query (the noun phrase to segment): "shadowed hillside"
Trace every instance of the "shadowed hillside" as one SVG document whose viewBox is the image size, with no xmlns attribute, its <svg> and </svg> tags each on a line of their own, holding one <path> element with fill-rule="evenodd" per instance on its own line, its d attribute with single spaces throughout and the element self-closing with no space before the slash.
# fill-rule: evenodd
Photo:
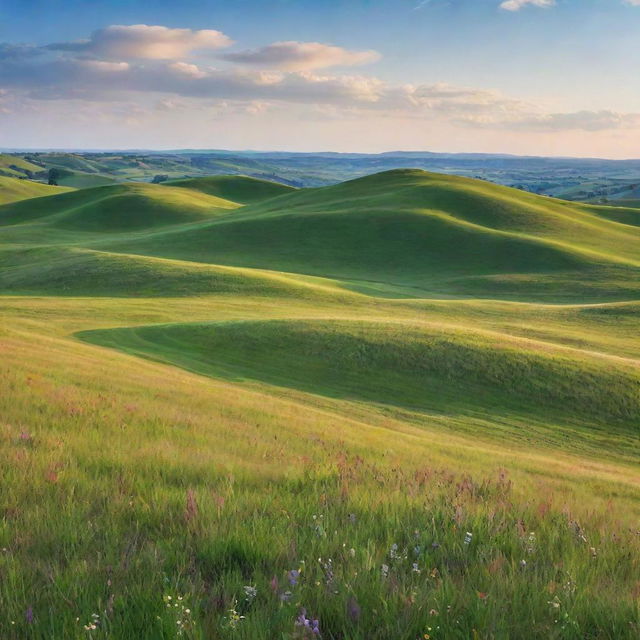
<svg viewBox="0 0 640 640">
<path fill-rule="evenodd" d="M 200 325 L 185 324 L 82 333 L 87 340 L 174 363 L 208 375 L 246 377 L 309 391 L 430 411 L 482 414 L 505 419 L 511 414 L 528 415 L 534 421 L 594 423 L 610 427 L 624 426 L 636 433 L 640 411 L 640 362 L 598 357 L 578 349 L 559 348 L 536 340 L 509 339 L 496 334 L 388 323 L 275 321 L 277 322 Z"/>
</svg>

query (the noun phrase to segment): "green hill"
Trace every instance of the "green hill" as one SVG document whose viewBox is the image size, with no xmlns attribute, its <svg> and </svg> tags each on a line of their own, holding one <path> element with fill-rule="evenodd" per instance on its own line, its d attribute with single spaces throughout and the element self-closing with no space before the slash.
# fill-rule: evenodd
<svg viewBox="0 0 640 640">
<path fill-rule="evenodd" d="M 57 187 L 22 179 L 0 176 L 0 205 L 38 197 L 60 194 L 72 190 L 67 187 Z"/>
<path fill-rule="evenodd" d="M 118 250 L 172 258 L 301 273 L 359 282 L 356 287 L 380 283 L 393 287 L 410 287 L 425 292 L 505 298 L 562 300 L 590 298 L 594 300 L 637 298 L 640 294 L 637 275 L 640 271 L 640 228 L 603 218 L 610 209 L 575 205 L 479 181 L 401 169 L 319 189 L 308 189 L 245 207 L 237 213 L 193 230 L 184 229 L 118 245 Z"/>
<path fill-rule="evenodd" d="M 178 188 L 169 188 L 143 183 L 125 183 L 75 191 L 44 202 L 22 202 L 0 208 L 0 225 L 15 224 L 37 219 L 39 223 L 73 231 L 89 231 L 103 233 L 110 233 L 152 228 L 211 219 L 221 213 L 226 213 L 241 206 L 236 203 L 199 192 Z"/>
<path fill-rule="evenodd" d="M 295 191 L 294 187 L 246 176 L 224 175 L 222 176 L 215 176 L 168 181 L 162 184 L 170 186 L 187 188 L 244 204 L 259 202 Z"/>
<path fill-rule="evenodd" d="M 19 177 L 24 177 L 44 171 L 43 167 L 35 164 L 17 155 L 4 154 L 0 154 L 0 176 Z"/>
</svg>

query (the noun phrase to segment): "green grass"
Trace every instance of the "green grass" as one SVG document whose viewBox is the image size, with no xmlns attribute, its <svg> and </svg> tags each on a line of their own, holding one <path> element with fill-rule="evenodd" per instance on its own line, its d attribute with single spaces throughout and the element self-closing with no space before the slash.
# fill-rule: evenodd
<svg viewBox="0 0 640 640">
<path fill-rule="evenodd" d="M 556 638 L 565 640 L 637 638 L 640 631 L 639 538 L 640 292 L 633 213 L 556 201 L 468 180 L 405 170 L 327 188 L 290 192 L 238 177 L 188 184 L 103 186 L 0 206 L 0 587 L 0 638 L 10 640 L 105 639 L 290 640 L 315 637 L 296 624 L 304 608 L 325 640 Z"/>
<path fill-rule="evenodd" d="M 0 205 L 7 204 L 33 198 L 60 194 L 70 190 L 69 188 L 52 186 L 32 181 L 16 178 L 0 176 Z"/>
<path fill-rule="evenodd" d="M 307 189 L 246 207 L 232 216 L 222 217 L 198 228 L 173 230 L 163 235 L 117 242 L 113 249 L 162 257 L 293 272 L 359 282 L 381 282 L 394 287 L 411 287 L 419 291 L 415 295 L 438 294 L 544 301 L 637 299 L 640 247 L 640 228 L 602 218 L 610 209 L 565 203 L 478 181 L 403 169 L 320 189 Z"/>
<path fill-rule="evenodd" d="M 17 155 L 4 154 L 0 154 L 0 176 L 16 177 L 18 178 L 27 176 L 28 172 L 32 173 L 38 173 L 44 171 L 43 167 L 35 164 Z"/>
<path fill-rule="evenodd" d="M 243 176 L 212 176 L 206 177 L 177 180 L 161 183 L 168 186 L 188 188 L 243 204 L 259 202 L 295 191 L 293 187 L 264 180 Z"/>
</svg>

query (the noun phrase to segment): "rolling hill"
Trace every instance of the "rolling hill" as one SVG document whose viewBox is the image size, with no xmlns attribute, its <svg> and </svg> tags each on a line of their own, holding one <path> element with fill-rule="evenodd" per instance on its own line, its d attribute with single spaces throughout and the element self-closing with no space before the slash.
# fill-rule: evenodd
<svg viewBox="0 0 640 640">
<path fill-rule="evenodd" d="M 182 229 L 113 245 L 116 250 L 162 257 L 326 276 L 367 287 L 379 282 L 397 292 L 404 288 L 416 289 L 418 296 L 428 293 L 558 301 L 588 297 L 595 301 L 638 297 L 638 272 L 640 268 L 640 229 L 608 218 L 635 219 L 635 210 L 619 211 L 558 201 L 474 180 L 401 169 L 319 189 L 307 189 L 244 207 L 232 216 L 222 217 L 196 229 Z"/>
<path fill-rule="evenodd" d="M 61 192 L 24 180 L 0 179 L 30 197 L 0 206 L 0 457 L 0 635 L 8 640 L 91 637 L 136 640 L 312 638 L 305 621 L 317 620 L 322 640 L 374 640 L 428 638 L 637 639 L 638 632 L 640 405 L 640 234 L 637 210 L 564 202 L 476 180 L 401 169 L 322 188 L 296 189 L 239 175 L 150 183 L 121 183 Z M 142 158 L 107 154 L 98 158 L 42 153 L 74 175 L 100 176 L 101 162 L 116 171 L 151 171 Z"/>
<path fill-rule="evenodd" d="M 176 187 L 181 187 L 198 191 L 211 195 L 234 201 L 243 204 L 259 202 L 295 191 L 293 187 L 286 185 L 245 176 L 211 176 L 209 177 L 195 178 L 169 181 L 161 184 Z"/>
<path fill-rule="evenodd" d="M 11 206 L 0 208 L 0 225 L 10 225 L 36 220 L 41 224 L 63 229 L 101 233 L 112 233 L 142 229 L 148 229 L 170 225 L 211 219 L 216 215 L 238 208 L 239 204 L 196 191 L 177 188 L 167 188 L 145 183 L 127 183 L 79 190 L 45 202 L 22 202 Z"/>
</svg>

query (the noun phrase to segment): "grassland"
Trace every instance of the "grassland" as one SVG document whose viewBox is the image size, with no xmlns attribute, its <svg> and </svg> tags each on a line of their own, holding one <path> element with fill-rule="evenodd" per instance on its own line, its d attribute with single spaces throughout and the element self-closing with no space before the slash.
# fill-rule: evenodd
<svg viewBox="0 0 640 640">
<path fill-rule="evenodd" d="M 640 232 L 635 211 L 566 203 L 470 180 L 403 170 L 326 188 L 296 191 L 240 177 L 146 185 L 110 185 L 0 206 L 0 475 L 0 638 L 115 638 L 373 639 L 636 638 L 640 632 L 639 438 L 640 394 Z"/>
<path fill-rule="evenodd" d="M 0 176 L 0 205 L 15 202 L 22 200 L 59 194 L 71 190 L 63 187 L 52 186 L 22 179 L 9 177 Z"/>
</svg>

